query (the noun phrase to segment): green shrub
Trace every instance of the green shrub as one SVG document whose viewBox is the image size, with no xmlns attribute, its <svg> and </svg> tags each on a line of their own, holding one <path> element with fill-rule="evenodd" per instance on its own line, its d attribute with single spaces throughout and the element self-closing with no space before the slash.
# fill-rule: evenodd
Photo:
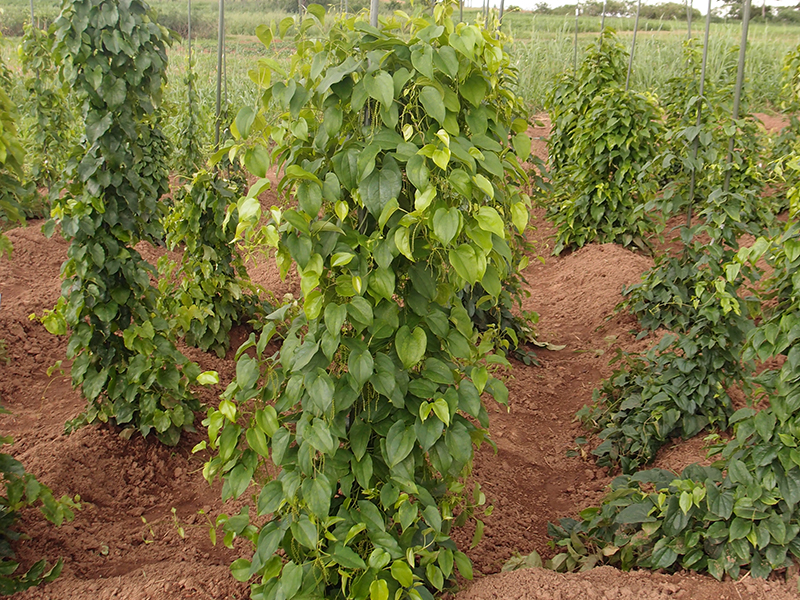
<svg viewBox="0 0 800 600">
<path fill-rule="evenodd" d="M 66 353 L 72 361 L 72 378 L 88 401 L 87 412 L 69 427 L 88 422 L 112 420 L 121 425 L 132 425 L 146 436 L 153 430 L 164 443 L 176 444 L 183 429 L 191 429 L 199 403 L 187 390 L 200 371 L 175 348 L 168 323 L 158 308 L 158 293 L 149 280 L 156 272 L 133 247 L 139 240 L 156 241 L 162 234 L 160 218 L 163 209 L 159 201 L 168 188 L 167 158 L 169 145 L 161 130 L 159 107 L 167 62 L 166 49 L 172 39 L 168 31 L 154 22 L 146 4 L 138 0 L 127 2 L 91 0 L 66 0 L 56 24 L 56 52 L 63 58 L 63 76 L 79 93 L 85 122 L 85 145 L 74 154 L 68 166 L 66 191 L 54 202 L 53 217 L 60 223 L 63 235 L 71 240 L 63 273 L 62 296 L 55 311 L 45 316 L 44 323 L 53 334 L 72 330 Z"/>
<path fill-rule="evenodd" d="M 518 271 L 513 244 L 528 222 L 528 198 L 517 188 L 527 178 L 519 163 L 531 150 L 521 102 L 513 93 L 514 77 L 501 39 L 491 32 L 452 22 L 452 4 L 437 4 L 433 14 L 391 17 L 375 29 L 356 17 L 337 21 L 325 29 L 322 11 L 310 8 L 304 21 L 283 21 L 279 34 L 293 33 L 297 50 L 288 74 L 266 60 L 261 63 L 263 81 L 275 77 L 261 104 L 275 103 L 281 114 L 275 121 L 244 108 L 232 128 L 240 138 L 223 152 L 237 154 L 255 175 L 266 174 L 266 139 L 273 141 L 281 179 L 277 191 L 297 203 L 271 208 L 264 223 L 257 197 L 269 182 L 260 179 L 238 205 L 240 235 L 273 248 L 282 273 L 296 267 L 301 282 L 302 300 L 275 311 L 239 351 L 236 378 L 206 420 L 214 456 L 204 468 L 207 478 L 223 478 L 223 498 L 242 496 L 255 480 L 257 501 L 225 523 L 226 541 L 242 535 L 253 543 L 254 554 L 231 565 L 235 578 L 252 582 L 252 597 L 431 598 L 459 573 L 471 577 L 470 562 L 448 536 L 452 525 L 466 520 L 475 508 L 466 501 L 464 477 L 469 473 L 475 446 L 485 440 L 488 415 L 480 396 L 485 392 L 505 404 L 508 390 L 491 372 L 506 359 L 494 354 L 497 326 L 479 335 L 458 293 L 480 285 L 492 303 L 498 301 L 505 281 Z M 278 326 L 285 327 L 281 350 L 266 349 Z M 258 36 L 268 44 L 273 32 L 259 27 Z M 478 505 L 484 500 L 479 491 L 472 497 Z"/>
<path fill-rule="evenodd" d="M 660 110 L 651 96 L 624 89 L 627 53 L 617 41 L 614 33 L 607 28 L 587 51 L 587 56 L 576 73 L 566 72 L 556 85 L 547 103 L 553 125 L 549 145 L 555 199 L 548 212 L 558 231 L 553 254 L 558 254 L 566 248 L 580 247 L 594 240 L 647 248 L 646 235 L 659 231 L 660 225 L 649 212 L 654 208 L 656 180 L 648 170 L 657 153 L 664 129 Z"/>
</svg>

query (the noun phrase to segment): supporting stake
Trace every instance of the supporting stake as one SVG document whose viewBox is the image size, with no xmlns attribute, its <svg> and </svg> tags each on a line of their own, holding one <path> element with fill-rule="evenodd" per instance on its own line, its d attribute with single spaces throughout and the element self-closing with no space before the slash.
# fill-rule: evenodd
<svg viewBox="0 0 800 600">
<path fill-rule="evenodd" d="M 190 116 L 192 111 L 192 88 L 193 84 L 192 79 L 192 32 L 191 27 L 192 23 L 191 16 L 191 0 L 188 0 L 187 19 L 187 51 L 188 65 L 187 69 L 188 99 L 188 109 Z"/>
<path fill-rule="evenodd" d="M 579 13 L 579 6 L 580 5 L 576 4 L 575 13 L 575 21 L 574 44 L 574 48 L 573 65 L 574 71 L 577 75 L 577 65 L 578 43 L 578 29 L 579 25 L 578 21 Z"/>
<path fill-rule="evenodd" d="M 607 6 L 607 0 L 604 0 L 603 4 L 601 20 L 601 34 L 603 31 L 605 26 L 605 22 Z"/>
<path fill-rule="evenodd" d="M 34 26 L 34 1 L 30 0 L 30 14 L 31 24 L 30 22 L 32 29 Z"/>
<path fill-rule="evenodd" d="M 220 138 L 221 112 L 222 88 L 223 55 L 224 51 L 224 0 L 219 0 L 218 37 L 217 71 L 216 94 L 216 108 L 215 131 L 215 151 L 219 150 Z"/>
<path fill-rule="evenodd" d="M 692 35 L 692 20 L 693 4 L 692 0 L 686 0 L 687 20 L 687 39 L 691 39 Z"/>
<path fill-rule="evenodd" d="M 705 26 L 704 44 L 701 68 L 701 77 L 699 87 L 699 98 L 697 107 L 696 124 L 698 128 L 701 126 L 702 118 L 702 109 L 704 98 L 704 91 L 709 43 L 710 22 L 711 12 L 711 4 L 712 0 L 708 0 L 708 5 Z M 696 183 L 696 163 L 699 147 L 699 135 L 693 140 L 692 153 L 692 166 L 686 222 L 686 228 L 691 227 L 692 214 Z"/>
<path fill-rule="evenodd" d="M 370 7 L 370 23 L 373 27 L 377 27 L 378 23 L 378 12 L 379 4 L 378 0 L 371 0 Z"/>
<path fill-rule="evenodd" d="M 628 91 L 634 56 L 639 19 L 640 16 L 641 0 L 638 0 L 636 16 L 634 25 L 633 38 L 632 42 L 628 68 L 625 87 L 625 91 Z"/>
<path fill-rule="evenodd" d="M 746 49 L 751 7 L 751 0 L 744 0 L 744 11 L 742 25 L 742 36 L 740 45 L 738 66 L 732 116 L 734 123 L 739 117 L 739 113 L 741 96 L 744 80 Z M 731 172 L 731 163 L 733 155 L 735 140 L 735 129 L 734 134 L 729 138 L 728 151 L 728 161 L 723 188 L 725 194 L 729 191 Z"/>
</svg>

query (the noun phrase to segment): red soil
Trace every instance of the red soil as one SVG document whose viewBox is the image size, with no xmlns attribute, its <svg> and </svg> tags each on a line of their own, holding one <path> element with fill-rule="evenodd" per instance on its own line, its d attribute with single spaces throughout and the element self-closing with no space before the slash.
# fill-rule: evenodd
<svg viewBox="0 0 800 600">
<path fill-rule="evenodd" d="M 64 358 L 66 340 L 53 337 L 27 315 L 52 307 L 60 291 L 59 270 L 68 246 L 62 239 L 45 239 L 36 222 L 8 233 L 15 247 L 11 260 L 0 259 L 0 338 L 6 341 L 10 363 L 0 363 L 0 398 L 13 414 L 0 416 L 0 432 L 14 436 L 13 454 L 57 494 L 81 495 L 83 506 L 74 521 L 56 530 L 34 510 L 24 510 L 20 528 L 30 536 L 15 546 L 24 566 L 43 556 L 64 558 L 64 571 L 56 582 L 16 595 L 21 599 L 127 599 L 246 598 L 248 588 L 231 577 L 227 565 L 247 550 L 238 546 L 232 550 L 210 544 L 206 516 L 237 513 L 240 505 L 220 503 L 219 486 L 209 487 L 200 474 L 205 456 L 190 453 L 202 433 L 190 436 L 173 449 L 136 437 L 126 441 L 111 427 L 88 426 L 69 436 L 62 435 L 64 423 L 80 413 L 85 405 L 64 374 L 46 375 L 47 367 Z M 581 574 L 563 575 L 539 569 L 497 574 L 505 561 L 516 553 L 540 552 L 545 558 L 551 554 L 546 533 L 547 522 L 572 515 L 601 499 L 611 478 L 587 457 L 566 455 L 581 431 L 573 419 L 575 411 L 591 400 L 592 389 L 611 372 L 608 362 L 616 348 L 643 350 L 653 338 L 635 341 L 633 319 L 613 312 L 623 286 L 634 282 L 652 263 L 650 259 L 613 245 L 592 245 L 557 258 L 549 257 L 553 231 L 537 209 L 532 237 L 546 263 L 533 260 L 525 272 L 530 293 L 524 308 L 539 312 L 538 339 L 566 346 L 560 351 L 536 350 L 541 366 L 527 366 L 515 361 L 509 377 L 510 408 L 491 407 L 491 435 L 498 445 L 497 455 L 487 444 L 478 452 L 473 473 L 495 510 L 486 520 L 485 539 L 470 551 L 471 526 L 456 532 L 455 540 L 473 559 L 477 579 L 456 596 L 459 600 L 495 599 L 615 599 L 782 600 L 796 597 L 797 576 L 774 575 L 771 581 L 750 579 L 720 582 L 698 574 L 625 573 L 608 567 Z M 234 375 L 233 350 L 224 360 L 190 349 L 186 352 L 205 369 L 216 369 L 222 384 L 200 393 L 204 401 L 212 404 Z M 667 446 L 658 457 L 658 467 L 678 470 L 704 456 L 701 442 L 694 440 Z M 297 288 L 295 281 L 281 282 L 273 265 L 264 262 L 248 265 L 253 279 L 280 298 Z M 157 252 L 141 248 L 152 261 Z M 534 131 L 546 136 L 547 127 Z"/>
</svg>

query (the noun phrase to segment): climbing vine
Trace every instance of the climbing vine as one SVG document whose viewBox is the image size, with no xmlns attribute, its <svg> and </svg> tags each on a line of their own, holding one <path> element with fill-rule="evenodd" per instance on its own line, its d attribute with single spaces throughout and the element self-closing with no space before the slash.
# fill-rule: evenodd
<svg viewBox="0 0 800 600">
<path fill-rule="evenodd" d="M 468 503 L 464 478 L 470 471 L 475 445 L 487 439 L 488 414 L 480 396 L 485 392 L 504 404 L 509 394 L 494 370 L 507 361 L 496 350 L 498 327 L 478 333 L 459 293 L 481 285 L 487 306 L 498 300 L 505 281 L 519 269 L 515 238 L 527 226 L 529 199 L 519 190 L 527 176 L 519 164 L 531 152 L 522 103 L 513 91 L 515 76 L 501 37 L 452 20 L 452 3 L 410 16 L 398 13 L 375 28 L 355 17 L 324 24 L 324 12 L 312 4 L 303 20 L 282 22 L 278 35 L 293 34 L 297 50 L 288 72 L 265 60 L 259 65 L 268 87 L 261 104 L 278 107 L 281 118 L 272 121 L 251 110 L 240 111 L 232 130 L 243 138 L 229 147 L 260 180 L 238 204 L 239 237 L 271 247 L 282 274 L 296 268 L 303 296 L 266 317 L 262 329 L 239 349 L 236 378 L 206 420 L 214 456 L 204 467 L 207 478 L 223 478 L 223 498 L 240 497 L 256 482 L 257 502 L 225 522 L 226 538 L 244 537 L 253 543 L 254 555 L 233 562 L 234 577 L 251 583 L 252 597 L 431 598 L 459 573 L 471 578 L 470 562 L 448 536 L 453 523 L 464 522 L 485 499 L 477 490 Z M 283 174 L 277 188 L 287 204 L 270 208 L 264 224 L 258 196 L 266 187 L 267 138 L 276 144 L 272 156 Z M 283 333 L 279 352 L 269 347 L 277 329 Z M 261 27 L 259 37 L 268 44 L 274 32 Z"/>
<path fill-rule="evenodd" d="M 43 319 L 50 332 L 71 332 L 67 353 L 72 362 L 73 384 L 81 387 L 88 402 L 87 412 L 70 426 L 86 422 L 114 420 L 117 424 L 136 427 L 144 436 L 154 431 L 164 443 L 176 444 L 183 429 L 191 429 L 199 404 L 187 389 L 200 372 L 196 365 L 187 361 L 171 342 L 169 325 L 158 309 L 158 293 L 149 280 L 156 273 L 133 246 L 141 240 L 152 241 L 160 235 L 161 197 L 168 189 L 166 159 L 168 144 L 160 129 L 159 107 L 167 62 L 166 50 L 172 39 L 168 31 L 157 24 L 144 1 L 66 0 L 56 24 L 56 52 L 63 58 L 62 76 L 80 95 L 85 123 L 85 151 L 74 154 L 66 170 L 70 181 L 63 195 L 53 203 L 53 216 L 71 242 L 63 273 L 62 295 L 56 310 Z"/>
</svg>

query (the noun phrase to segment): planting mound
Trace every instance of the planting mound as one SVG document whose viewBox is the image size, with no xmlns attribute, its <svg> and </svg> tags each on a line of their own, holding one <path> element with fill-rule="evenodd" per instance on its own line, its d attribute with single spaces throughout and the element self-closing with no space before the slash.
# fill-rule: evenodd
<svg viewBox="0 0 800 600">
<path fill-rule="evenodd" d="M 0 366 L 0 396 L 13 414 L 0 417 L 0 431 L 14 436 L 13 454 L 57 494 L 80 494 L 83 506 L 74 521 L 56 530 L 34 510 L 25 510 L 20 526 L 30 538 L 17 543 L 18 557 L 27 566 L 39 557 L 64 558 L 64 571 L 56 582 L 16 595 L 20 598 L 103 599 L 243 598 L 248 590 L 231 578 L 227 565 L 246 549 L 211 545 L 207 522 L 221 513 L 236 514 L 241 506 L 220 503 L 219 487 L 210 488 L 200 475 L 205 456 L 190 453 L 203 432 L 190 436 L 174 449 L 135 436 L 125 441 L 114 428 L 91 426 L 64 437 L 63 424 L 80 413 L 84 403 L 58 368 L 49 378 L 46 369 L 64 357 L 66 340 L 50 336 L 39 323 L 27 317 L 54 305 L 60 290 L 59 270 L 68 246 L 58 238 L 46 239 L 35 222 L 8 234 L 16 248 L 11 260 L 0 260 L 0 338 L 6 342 L 9 363 Z M 579 251 L 542 262 L 533 259 L 525 274 L 531 294 L 524 307 L 540 312 L 539 340 L 566 347 L 557 351 L 537 349 L 538 367 L 515 362 L 509 375 L 510 411 L 493 407 L 491 432 L 498 451 L 485 444 L 478 453 L 472 479 L 480 484 L 494 510 L 487 518 L 484 539 L 470 552 L 477 578 L 457 598 L 785 598 L 792 597 L 789 583 L 754 580 L 720 583 L 696 574 L 662 575 L 642 572 L 627 574 L 607 568 L 579 575 L 563 575 L 537 570 L 493 575 L 511 555 L 535 550 L 548 557 L 546 522 L 571 515 L 600 499 L 610 479 L 605 469 L 598 469 L 573 441 L 581 432 L 573 420 L 574 412 L 591 399 L 592 388 L 611 371 L 607 364 L 615 348 L 644 349 L 652 340 L 634 341 L 634 322 L 626 315 L 612 315 L 623 285 L 632 284 L 651 263 L 650 259 L 612 245 L 591 245 Z M 221 385 L 201 392 L 203 400 L 211 403 L 233 376 L 232 351 L 224 360 L 193 350 L 186 351 L 205 368 L 220 371 Z M 280 281 L 274 269 L 261 265 L 250 266 L 259 284 L 281 296 L 295 286 Z M 670 446 L 659 457 L 659 466 L 680 468 L 687 457 Z M 539 215 L 535 234 L 542 254 L 552 233 Z M 454 534 L 459 546 L 468 550 L 475 529 L 470 525 Z M 702 448 L 696 442 L 683 446 L 697 459 L 702 459 Z M 236 329 L 234 346 L 244 338 L 245 330 Z M 160 252 L 141 248 L 152 261 Z"/>
</svg>

